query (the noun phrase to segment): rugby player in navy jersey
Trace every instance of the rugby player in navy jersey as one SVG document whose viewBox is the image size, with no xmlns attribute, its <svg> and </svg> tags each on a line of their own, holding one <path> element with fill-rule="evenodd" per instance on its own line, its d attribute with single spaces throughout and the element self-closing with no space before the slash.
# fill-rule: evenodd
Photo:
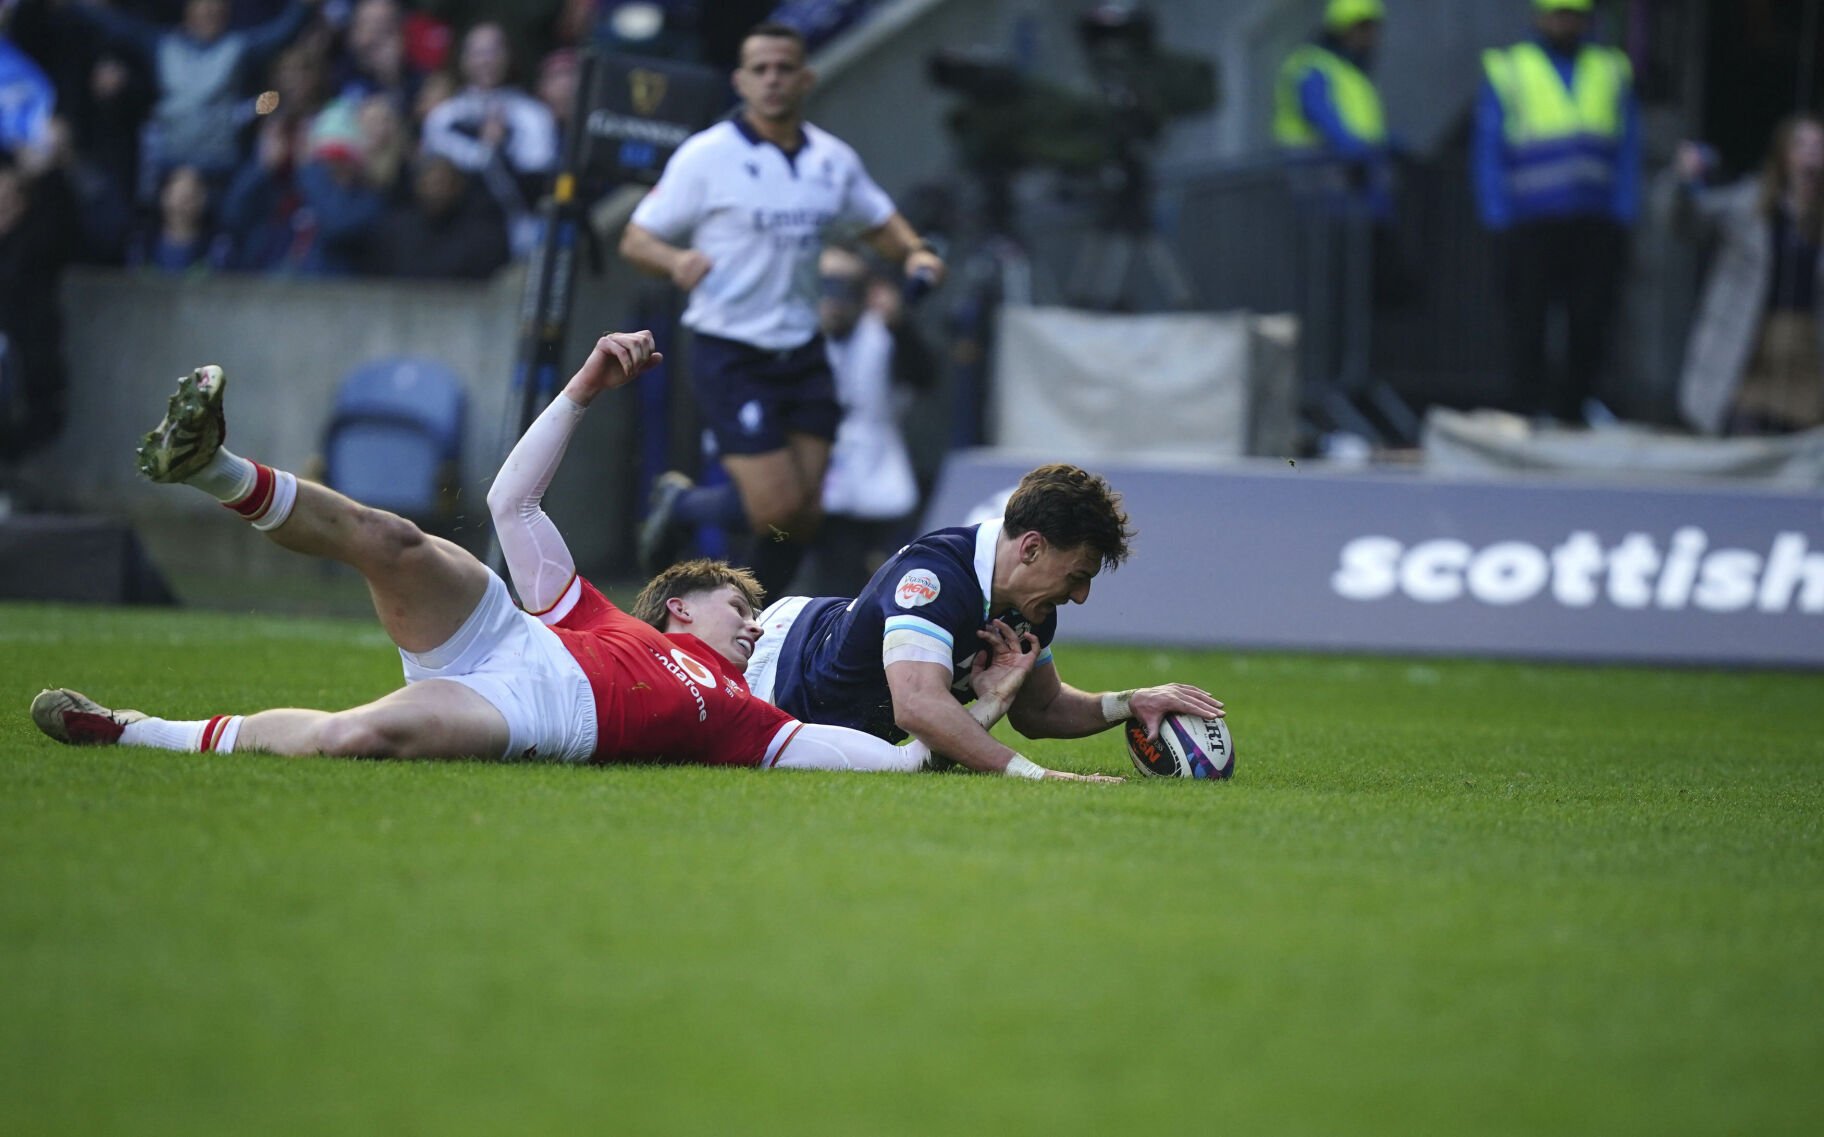
<svg viewBox="0 0 1824 1137">
<path fill-rule="evenodd" d="M 1062 605 L 1087 602 L 1095 575 L 1126 560 L 1131 532 L 1118 498 L 1103 478 L 1071 465 L 1053 464 L 1028 472 L 1009 499 L 1003 517 L 970 526 L 938 530 L 915 540 L 880 567 L 857 599 L 785 597 L 761 614 L 763 634 L 747 673 L 752 691 L 804 721 L 852 727 L 896 742 L 910 734 L 934 752 L 974 770 L 1035 778 L 1056 776 L 997 740 L 964 708 L 978 633 L 998 620 L 1009 624 L 1041 652 L 1008 712 L 1008 721 L 1027 738 L 1071 738 L 1093 734 L 1135 717 L 1155 736 L 1163 717 L 1174 712 L 1222 718 L 1224 705 L 1196 686 L 1176 683 L 1119 692 L 1086 693 L 1061 681 L 1050 647 Z"/>
<path fill-rule="evenodd" d="M 689 371 L 698 408 L 713 436 L 729 484 L 697 488 L 680 472 L 659 479 L 640 539 L 641 570 L 651 575 L 671 562 L 687 532 L 704 525 L 755 535 L 749 562 L 763 587 L 776 595 L 786 591 L 821 520 L 821 493 L 841 412 L 818 324 L 819 254 L 833 235 L 855 231 L 880 255 L 931 286 L 941 282 L 945 266 L 868 174 L 853 148 L 803 119 L 804 104 L 814 83 L 801 35 L 790 26 L 768 23 L 754 28 L 743 41 L 733 83 L 743 102 L 738 114 L 684 140 L 625 228 L 619 251 L 632 264 L 690 293 L 681 322 L 694 332 Z"/>
</svg>

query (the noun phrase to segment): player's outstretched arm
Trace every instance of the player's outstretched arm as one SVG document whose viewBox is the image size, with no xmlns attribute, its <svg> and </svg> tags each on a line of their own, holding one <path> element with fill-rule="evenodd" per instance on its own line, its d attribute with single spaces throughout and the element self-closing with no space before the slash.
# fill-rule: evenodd
<svg viewBox="0 0 1824 1137">
<path fill-rule="evenodd" d="M 515 589 L 527 611 L 543 614 L 558 605 L 575 579 L 574 559 L 565 541 L 542 507 L 542 499 L 589 404 L 603 391 L 624 385 L 661 360 L 649 331 L 603 334 L 565 388 L 537 418 L 508 456 L 487 495 L 490 512 Z"/>
<path fill-rule="evenodd" d="M 1019 733 L 1028 738 L 1076 738 L 1098 733 L 1131 718 L 1139 719 L 1151 737 L 1156 737 L 1163 718 L 1170 713 L 1185 713 L 1207 718 L 1225 717 L 1224 705 L 1208 693 L 1192 685 L 1176 683 L 1119 692 L 1087 693 L 1063 683 L 1052 664 L 1038 669 L 1022 688 L 1010 712 L 1010 722 Z"/>
<path fill-rule="evenodd" d="M 931 748 L 916 737 L 900 747 L 853 729 L 807 723 L 794 735 L 774 764 L 775 768 L 912 772 L 930 769 Z M 1028 645 L 1003 622 L 996 620 L 993 627 L 977 633 L 988 646 L 973 661 L 971 679 L 978 698 L 967 711 L 986 731 L 1005 714 L 1038 652 L 1036 638 L 1027 633 Z"/>
<path fill-rule="evenodd" d="M 903 746 L 895 746 L 873 736 L 846 728 L 806 723 L 791 738 L 774 764 L 775 768 L 842 770 L 861 772 L 911 772 L 927 769 L 931 748 L 917 737 Z M 988 646 L 973 662 L 971 677 L 977 700 L 965 712 L 985 732 L 1004 715 L 1038 654 L 1038 641 L 1030 633 L 1022 637 L 998 620 L 992 627 L 977 633 Z M 1037 773 L 1026 776 L 1097 782 L 1120 782 L 1122 778 L 1048 771 L 1028 763 Z"/>
<path fill-rule="evenodd" d="M 956 702 L 949 689 L 950 669 L 938 664 L 906 659 L 889 665 L 886 670 L 898 724 L 916 739 L 905 748 L 921 747 L 951 759 L 974 771 L 1045 779 L 1117 782 L 1123 779 L 1098 775 L 1084 775 L 1044 769 L 992 737 L 987 731 L 1013 705 L 1039 654 L 1036 637 L 1018 635 L 1000 620 L 979 634 L 989 646 L 989 657 L 978 656 L 971 674 L 978 701 L 966 709 Z"/>
<path fill-rule="evenodd" d="M 635 332 L 606 332 L 599 337 L 588 356 L 566 385 L 563 394 L 580 405 L 587 406 L 599 393 L 624 386 L 651 368 L 663 362 L 664 356 L 658 352 L 651 331 L 643 330 Z"/>
</svg>

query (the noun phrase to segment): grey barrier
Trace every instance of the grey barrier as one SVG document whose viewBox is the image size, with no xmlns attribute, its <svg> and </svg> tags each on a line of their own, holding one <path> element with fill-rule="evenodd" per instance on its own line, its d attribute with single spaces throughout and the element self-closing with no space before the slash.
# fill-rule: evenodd
<svg viewBox="0 0 1824 1137">
<path fill-rule="evenodd" d="M 1467 481 L 1388 473 L 1335 473 L 1256 463 L 1218 468 L 1108 463 L 1097 468 L 1121 493 L 1138 533 L 1130 562 L 1096 578 L 1088 604 L 1060 612 L 1060 636 L 1090 641 L 1191 646 L 1281 647 L 1565 659 L 1824 667 L 1824 495 L 1727 488 L 1574 484 L 1559 480 Z M 925 518 L 930 528 L 993 516 L 1032 461 L 989 451 L 970 451 L 947 463 Z"/>
</svg>

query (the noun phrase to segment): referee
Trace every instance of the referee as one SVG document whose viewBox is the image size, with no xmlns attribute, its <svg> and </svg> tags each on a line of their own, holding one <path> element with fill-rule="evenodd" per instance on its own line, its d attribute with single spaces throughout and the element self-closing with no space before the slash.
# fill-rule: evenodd
<svg viewBox="0 0 1824 1137">
<path fill-rule="evenodd" d="M 814 83 L 801 34 L 787 25 L 763 22 L 744 38 L 732 84 L 743 102 L 738 114 L 687 139 L 673 154 L 659 181 L 634 211 L 620 245 L 621 255 L 641 270 L 666 277 L 691 295 L 681 322 L 695 333 L 691 370 L 696 401 L 716 441 L 730 484 L 703 489 L 676 472 L 661 477 L 639 539 L 642 567 L 656 572 L 674 559 L 686 531 L 704 523 L 756 535 L 750 565 L 768 595 L 784 595 L 821 517 L 821 488 L 840 414 L 824 343 L 818 334 L 819 256 L 831 230 L 862 231 L 862 239 L 885 257 L 934 287 L 945 267 L 868 175 L 853 148 L 803 119 L 803 105 Z"/>
</svg>

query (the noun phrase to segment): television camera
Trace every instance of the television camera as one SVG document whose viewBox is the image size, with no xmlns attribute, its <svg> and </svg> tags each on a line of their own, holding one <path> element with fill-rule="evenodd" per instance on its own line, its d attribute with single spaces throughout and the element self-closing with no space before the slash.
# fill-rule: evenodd
<svg viewBox="0 0 1824 1137">
<path fill-rule="evenodd" d="M 1218 105 L 1217 67 L 1209 59 L 1160 47 L 1155 19 L 1144 7 L 1102 3 L 1076 19 L 1076 36 L 1087 66 L 1088 90 L 1028 75 L 1007 57 L 972 49 L 941 49 L 927 58 L 931 83 L 962 96 L 944 120 L 961 160 L 982 186 L 984 223 L 993 235 L 1015 232 L 1012 178 L 1026 168 L 1054 169 L 1094 202 L 1094 226 L 1071 273 L 1070 296 L 1093 308 L 1127 307 L 1126 275 L 1137 254 L 1145 259 L 1175 308 L 1191 304 L 1191 289 L 1166 244 L 1153 229 L 1151 148 L 1172 120 L 1213 111 Z"/>
<path fill-rule="evenodd" d="M 1075 25 L 1092 87 L 1087 91 L 1027 75 L 1009 57 L 968 49 L 943 49 L 927 58 L 929 80 L 963 97 L 945 119 L 962 161 L 985 185 L 989 227 L 1000 232 L 1012 231 L 1011 177 L 1025 168 L 1045 167 L 1090 180 L 1100 201 L 1098 226 L 1135 234 L 1148 228 L 1146 202 L 1151 186 L 1149 149 L 1172 120 L 1212 111 L 1219 103 L 1216 67 L 1210 59 L 1160 48 L 1155 20 L 1147 9 L 1107 3 L 1087 10 Z"/>
</svg>

